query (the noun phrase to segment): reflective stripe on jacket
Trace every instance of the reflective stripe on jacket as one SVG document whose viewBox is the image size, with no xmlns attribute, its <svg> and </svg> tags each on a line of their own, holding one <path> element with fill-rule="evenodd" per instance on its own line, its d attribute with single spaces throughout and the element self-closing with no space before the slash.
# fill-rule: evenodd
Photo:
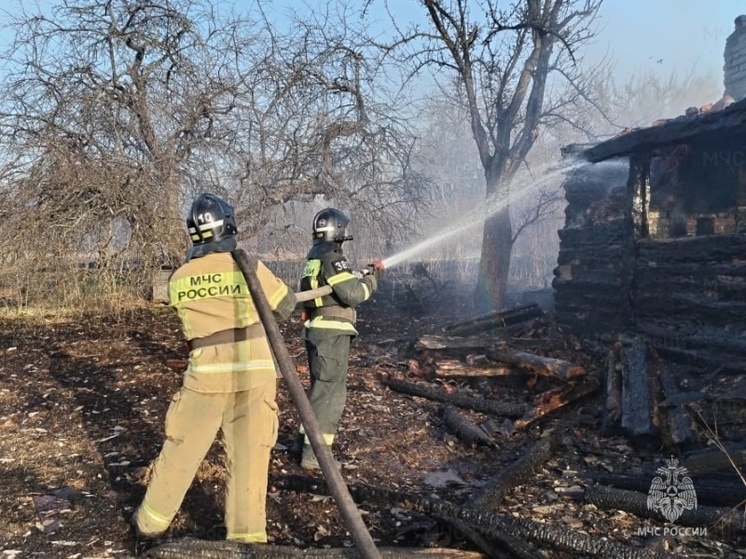
<svg viewBox="0 0 746 559">
<path fill-rule="evenodd" d="M 340 317 L 320 316 L 314 316 L 314 309 L 333 307 L 343 307 L 352 308 L 369 299 L 378 287 L 375 277 L 371 275 L 360 278 L 354 274 L 348 261 L 342 253 L 341 247 L 335 243 L 322 243 L 313 247 L 309 253 L 303 272 L 300 286 L 302 290 L 314 289 L 327 285 L 333 288 L 332 294 L 308 301 L 303 305 L 312 317 L 303 324 L 307 328 L 332 330 L 356 335 L 357 331 L 354 326 L 354 321 Z"/>
<path fill-rule="evenodd" d="M 246 327 L 259 321 L 259 317 L 242 273 L 230 253 L 211 253 L 199 258 L 193 258 L 174 272 L 169 281 L 170 304 L 176 309 L 181 320 L 184 333 L 187 339 L 204 338 L 220 331 Z M 245 390 L 276 378 L 276 369 L 266 336 L 246 340 L 196 348 L 190 352 L 188 367 L 184 377 L 184 386 L 198 392 L 235 392 Z M 294 293 L 262 263 L 258 261 L 257 276 L 271 308 L 276 311 L 280 306 L 286 307 L 289 300 L 295 301 Z"/>
</svg>

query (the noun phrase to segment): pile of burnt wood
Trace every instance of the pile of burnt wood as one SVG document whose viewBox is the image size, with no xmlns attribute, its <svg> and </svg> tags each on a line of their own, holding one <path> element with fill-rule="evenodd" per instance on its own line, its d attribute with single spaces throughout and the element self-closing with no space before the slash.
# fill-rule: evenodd
<svg viewBox="0 0 746 559">
<path fill-rule="evenodd" d="M 643 335 L 620 335 L 608 352 L 604 377 L 605 397 L 605 414 L 603 428 L 608 433 L 619 432 L 633 438 L 648 439 L 660 445 L 667 451 L 675 453 L 711 444 L 712 435 L 716 430 L 719 441 L 737 442 L 746 439 L 746 380 L 743 375 L 724 364 L 709 371 L 697 367 L 671 362 L 661 357 L 655 341 Z"/>
<path fill-rule="evenodd" d="M 535 303 L 479 316 L 442 327 L 442 334 L 421 336 L 415 344 L 418 357 L 409 361 L 409 377 L 434 380 L 489 378 L 515 379 L 515 383 L 525 380 L 531 388 L 541 389 L 530 404 L 500 401 L 467 395 L 457 390 L 442 390 L 443 383 L 412 382 L 391 377 L 382 379 L 388 387 L 399 392 L 443 402 L 445 423 L 457 436 L 470 442 L 490 444 L 490 433 L 484 434 L 482 428 L 472 429 L 454 408 L 463 408 L 511 419 L 511 424 L 502 424 L 501 429 L 510 431 L 524 429 L 546 415 L 599 390 L 600 383 L 598 374 L 588 374 L 585 366 L 561 358 L 545 355 L 527 349 L 552 345 L 541 335 L 549 329 L 552 319 Z M 539 379 L 554 381 L 544 385 Z"/>
<path fill-rule="evenodd" d="M 419 357 L 409 361 L 408 380 L 387 377 L 382 381 L 393 390 L 442 403 L 442 425 L 467 443 L 493 445 L 492 422 L 474 424 L 460 409 L 511 419 L 495 426 L 502 435 L 510 435 L 591 394 L 600 395 L 604 403 L 601 421 L 608 434 L 616 432 L 627 436 L 633 443 L 653 444 L 658 451 L 675 454 L 663 469 L 653 462 L 646 470 L 627 476 L 589 471 L 580 474 L 587 482 L 575 497 L 604 510 L 620 510 L 670 527 L 673 518 L 677 527 L 695 527 L 726 542 L 742 543 L 746 530 L 743 511 L 737 508 L 746 501 L 746 477 L 739 472 L 746 463 L 746 445 L 724 443 L 706 421 L 696 403 L 707 400 L 707 395 L 680 390 L 674 372 L 657 355 L 650 344 L 638 339 L 622 339 L 611 348 L 606 359 L 587 359 L 576 343 L 560 340 L 551 336 L 553 317 L 532 304 L 447 325 L 440 334 L 421 337 L 415 344 Z M 496 532 L 489 533 L 494 545 L 489 546 L 477 521 L 461 510 L 456 517 L 467 520 L 456 527 L 489 556 L 500 556 L 494 547 L 495 541 L 518 557 L 536 557 L 530 549 L 551 543 L 554 548 L 595 557 L 672 557 L 666 550 L 624 548 L 608 542 L 603 544 L 571 530 L 545 526 L 539 531 L 530 521 L 511 519 L 522 526 L 518 532 L 507 531 L 502 516 Z M 470 508 L 495 512 L 506 493 L 530 478 L 556 450 L 556 440 L 549 436 L 532 446 L 515 464 L 500 473 L 493 485 Z M 536 394 L 530 404 L 472 395 L 470 391 L 460 391 L 458 381 L 445 390 L 447 380 L 484 377 L 516 380 L 521 373 L 528 374 L 529 384 Z M 710 448 L 682 453 L 681 442 L 697 440 L 706 437 Z M 532 543 L 523 546 L 515 537 Z M 548 355 L 563 353 L 566 359 Z M 720 418 L 726 417 L 726 410 L 720 410 Z M 695 488 L 690 476 L 697 476 Z"/>
</svg>

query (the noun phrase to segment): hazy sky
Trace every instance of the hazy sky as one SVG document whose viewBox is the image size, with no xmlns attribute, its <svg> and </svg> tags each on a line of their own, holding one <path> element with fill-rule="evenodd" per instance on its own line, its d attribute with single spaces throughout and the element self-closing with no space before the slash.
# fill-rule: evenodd
<svg viewBox="0 0 746 559">
<path fill-rule="evenodd" d="M 607 50 L 617 60 L 617 70 L 626 73 L 641 70 L 659 71 L 668 73 L 674 70 L 683 74 L 694 66 L 698 73 L 711 73 L 722 81 L 723 55 L 726 38 L 735 30 L 734 21 L 737 16 L 746 13 L 746 0 L 606 0 L 600 14 L 601 29 L 595 45 L 599 50 Z"/>
</svg>

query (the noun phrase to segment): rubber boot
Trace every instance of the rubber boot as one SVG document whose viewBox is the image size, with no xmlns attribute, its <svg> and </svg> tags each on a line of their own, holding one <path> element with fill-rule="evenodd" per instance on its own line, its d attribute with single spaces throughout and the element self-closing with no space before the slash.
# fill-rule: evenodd
<svg viewBox="0 0 746 559">
<path fill-rule="evenodd" d="M 300 464 L 301 468 L 308 470 L 321 470 L 320 465 L 311 446 L 306 444 L 302 449 L 302 454 Z"/>
<path fill-rule="evenodd" d="M 301 468 L 308 470 L 320 471 L 321 467 L 311 446 L 309 445 L 304 445 L 300 464 Z M 334 462 L 337 468 L 337 469 L 341 469 L 341 465 L 336 459 Z"/>
<path fill-rule="evenodd" d="M 148 550 L 163 543 L 168 542 L 168 538 L 165 537 L 166 532 L 153 536 L 147 536 L 141 533 L 137 524 L 136 517 L 137 511 L 129 518 L 129 524 L 134 536 L 134 556 L 139 557 L 145 555 Z"/>
</svg>

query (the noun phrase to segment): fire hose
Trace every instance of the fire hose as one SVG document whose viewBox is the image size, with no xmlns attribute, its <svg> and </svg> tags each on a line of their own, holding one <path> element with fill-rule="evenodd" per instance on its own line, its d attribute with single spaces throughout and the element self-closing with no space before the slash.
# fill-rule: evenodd
<svg viewBox="0 0 746 559">
<path fill-rule="evenodd" d="M 297 302 L 303 302 L 311 300 L 315 298 L 324 296 L 332 293 L 332 286 L 326 285 L 315 289 L 297 292 L 296 297 Z"/>
<path fill-rule="evenodd" d="M 321 287 L 309 290 L 297 292 L 296 297 L 297 302 L 304 302 L 320 297 L 331 294 L 333 291 L 332 287 L 328 285 L 325 285 Z M 363 277 L 371 273 L 368 268 L 354 273 L 359 277 Z M 383 261 L 376 261 L 371 266 L 382 270 L 384 267 Z"/>
<path fill-rule="evenodd" d="M 340 510 L 341 515 L 361 556 L 365 559 L 381 559 L 381 555 L 364 523 L 332 455 L 331 451 L 324 441 L 320 426 L 299 378 L 295 373 L 295 366 L 284 342 L 283 338 L 256 273 L 257 261 L 254 257 L 250 257 L 243 249 L 231 252 L 243 274 L 284 380 L 302 421 L 307 436 L 320 465 L 323 474 L 329 485 L 330 492 Z M 313 295 L 304 300 L 308 300 L 327 293 Z M 309 292 L 303 292 L 308 296 Z"/>
</svg>

